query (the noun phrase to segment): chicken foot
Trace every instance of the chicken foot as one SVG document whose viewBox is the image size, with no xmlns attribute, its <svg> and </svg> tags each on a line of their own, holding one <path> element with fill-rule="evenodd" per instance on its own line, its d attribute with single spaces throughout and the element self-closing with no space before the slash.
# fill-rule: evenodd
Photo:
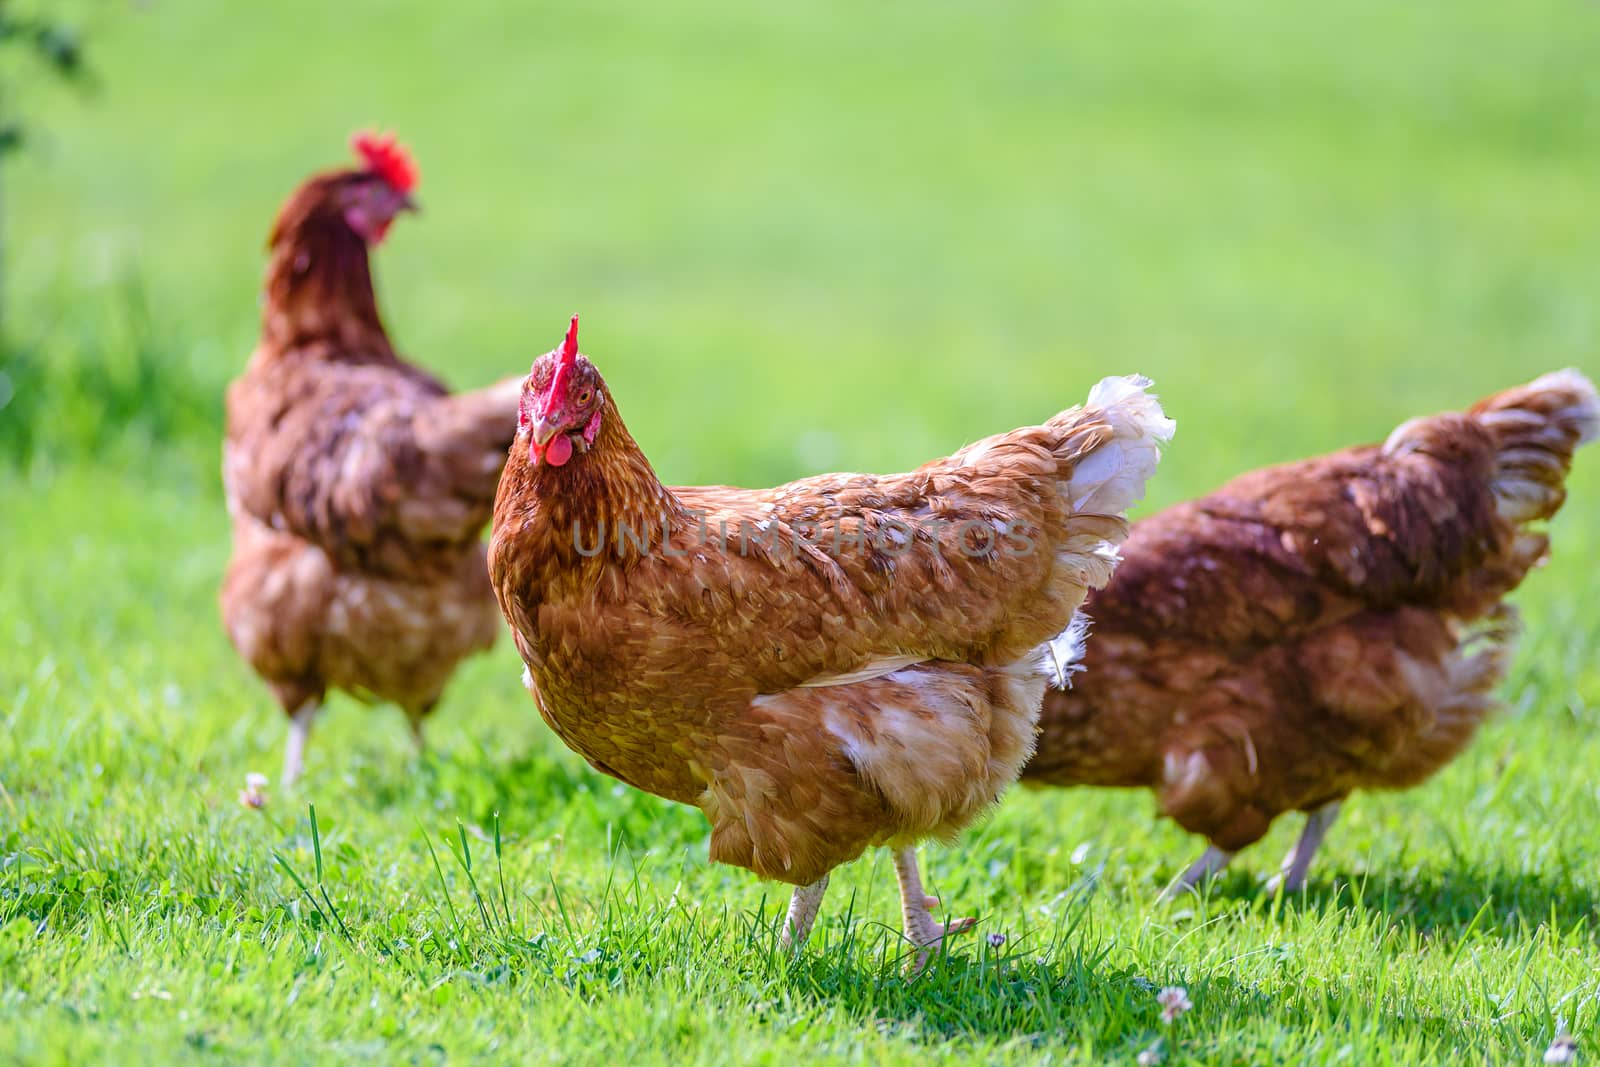
<svg viewBox="0 0 1600 1067">
<path fill-rule="evenodd" d="M 321 709 L 320 701 L 312 700 L 300 706 L 290 717 L 289 732 L 285 752 L 282 785 L 286 789 L 294 784 L 303 771 L 305 754 L 313 722 Z"/>
<path fill-rule="evenodd" d="M 829 881 L 829 875 L 825 874 L 817 881 L 808 885 L 797 887 L 793 891 L 780 943 L 783 948 L 787 949 L 804 943 L 812 928 Z"/>
<path fill-rule="evenodd" d="M 925 893 L 922 885 L 915 848 L 907 847 L 894 852 L 894 861 L 901 894 L 904 937 L 919 949 L 907 967 L 908 974 L 914 976 L 922 971 L 930 957 L 932 948 L 936 946 L 946 937 L 966 931 L 976 924 L 976 918 L 968 917 L 953 919 L 942 925 L 933 918 L 930 908 L 939 905 L 939 898 Z"/>
<path fill-rule="evenodd" d="M 1183 893 L 1195 889 L 1226 867 L 1235 854 L 1212 846 L 1207 848 L 1203 854 L 1181 875 L 1165 888 L 1158 899 L 1158 903 L 1170 902 Z"/>
<path fill-rule="evenodd" d="M 1275 893 L 1281 889 L 1288 893 L 1298 892 L 1303 886 L 1314 856 L 1321 844 L 1326 833 L 1338 816 L 1342 804 L 1342 800 L 1328 803 L 1308 814 L 1303 830 L 1295 845 L 1285 857 L 1279 873 L 1267 882 L 1267 891 Z"/>
</svg>

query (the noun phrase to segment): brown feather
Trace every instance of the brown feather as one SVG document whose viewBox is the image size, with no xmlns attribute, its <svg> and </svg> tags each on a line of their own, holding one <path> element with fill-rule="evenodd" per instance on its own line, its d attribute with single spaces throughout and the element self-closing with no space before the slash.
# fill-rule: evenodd
<svg viewBox="0 0 1600 1067">
<path fill-rule="evenodd" d="M 1397 429 L 1383 446 L 1361 447 L 1243 475 L 1207 496 L 1135 523 L 1113 581 L 1089 600 L 1094 623 L 1083 671 L 1069 692 L 1053 691 L 1045 699 L 1037 754 L 1023 773 L 1028 784 L 1148 787 L 1157 791 L 1162 812 L 1230 853 L 1259 839 L 1281 812 L 1315 809 L 1360 788 L 1406 788 L 1424 780 L 1460 753 L 1494 705 L 1493 690 L 1504 676 L 1516 631 L 1515 613 L 1500 602 L 1546 554 L 1546 538 L 1522 524 L 1554 514 L 1574 450 L 1600 428 L 1593 386 L 1571 371 L 1489 398 L 1467 412 L 1414 420 Z"/>
</svg>

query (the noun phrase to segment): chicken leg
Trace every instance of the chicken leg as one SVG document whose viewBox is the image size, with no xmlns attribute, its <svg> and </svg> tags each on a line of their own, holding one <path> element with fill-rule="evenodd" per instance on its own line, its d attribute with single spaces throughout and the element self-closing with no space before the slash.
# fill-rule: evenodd
<svg viewBox="0 0 1600 1067">
<path fill-rule="evenodd" d="M 1158 903 L 1170 902 L 1183 893 L 1195 889 L 1226 867 L 1235 854 L 1211 846 L 1181 875 L 1166 887 L 1158 899 Z"/>
<path fill-rule="evenodd" d="M 930 909 L 939 903 L 938 898 L 924 893 L 915 848 L 908 847 L 895 851 L 894 861 L 902 899 L 903 930 L 906 939 L 919 949 L 907 968 L 908 974 L 914 976 L 922 971 L 930 958 L 931 950 L 946 937 L 966 931 L 976 924 L 976 918 L 967 917 L 954 919 L 942 925 L 933 918 Z"/>
<path fill-rule="evenodd" d="M 1275 893 L 1281 889 L 1288 893 L 1298 892 L 1303 886 L 1313 858 L 1326 833 L 1338 816 L 1343 800 L 1337 800 L 1324 805 L 1309 814 L 1302 832 L 1295 845 L 1285 857 L 1279 874 L 1270 879 L 1267 884 L 1267 891 Z"/>
<path fill-rule="evenodd" d="M 427 745 L 423 727 L 423 720 L 426 712 L 413 712 L 408 709 L 406 713 L 407 723 L 416 755 L 420 757 L 427 753 Z"/>
<path fill-rule="evenodd" d="M 291 787 L 303 771 L 305 754 L 313 722 L 321 709 L 321 702 L 313 700 L 302 705 L 290 716 L 289 733 L 286 746 L 282 782 L 284 788 Z"/>
<path fill-rule="evenodd" d="M 829 875 L 825 874 L 822 878 L 809 885 L 798 887 L 793 891 L 780 943 L 783 948 L 788 949 L 804 943 L 812 928 L 829 881 Z"/>
</svg>

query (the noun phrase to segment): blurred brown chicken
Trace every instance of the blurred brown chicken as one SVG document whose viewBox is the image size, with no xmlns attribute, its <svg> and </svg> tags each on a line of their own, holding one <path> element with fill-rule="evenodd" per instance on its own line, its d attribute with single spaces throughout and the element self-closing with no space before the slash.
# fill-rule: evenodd
<svg viewBox="0 0 1600 1067">
<path fill-rule="evenodd" d="M 925 947 L 969 923 L 936 924 L 921 884 L 913 845 L 924 837 L 950 838 L 989 808 L 1015 777 L 1031 748 L 1037 711 L 1053 661 L 1070 661 L 1078 649 L 1071 623 L 1088 587 L 1103 585 L 1127 528 L 1122 512 L 1142 494 L 1171 426 L 1141 379 L 1105 379 L 1085 407 L 988 439 L 903 475 L 827 474 L 768 490 L 663 486 L 627 429 L 599 373 L 577 350 L 575 320 L 564 345 L 534 362 L 523 401 L 523 428 L 501 482 L 490 549 L 491 574 L 542 714 L 563 741 L 605 774 L 703 811 L 711 825 L 710 857 L 795 886 L 785 938 L 802 941 L 813 923 L 831 870 L 875 845 L 894 849 L 907 940 Z"/>
<path fill-rule="evenodd" d="M 1425 780 L 1461 752 L 1492 707 L 1517 634 L 1517 614 L 1501 601 L 1546 554 L 1549 541 L 1530 525 L 1553 516 L 1565 498 L 1564 482 L 1575 448 L 1600 433 L 1600 405 L 1591 382 L 1569 369 L 1488 398 L 1467 411 L 1417 419 L 1398 427 L 1385 442 L 1243 475 L 1203 499 L 1181 504 L 1135 524 L 1114 579 L 1085 608 L 1093 621 L 1083 673 L 1045 699 L 1037 753 L 1023 773 L 1027 784 L 1147 787 L 1157 791 L 1161 811 L 1212 845 L 1167 891 L 1192 887 L 1264 835 L 1276 816 L 1292 809 L 1310 813 L 1305 829 L 1274 882 L 1292 891 L 1302 886 L 1313 855 L 1347 795 L 1359 788 L 1408 788 Z"/>
<path fill-rule="evenodd" d="M 223 471 L 235 547 L 220 594 L 223 619 L 234 645 L 269 685 L 291 721 L 283 775 L 286 785 L 300 774 L 311 724 L 330 688 L 402 707 L 420 746 L 422 725 L 461 658 L 491 646 L 498 625 L 481 536 L 516 423 L 520 378 L 454 397 L 431 375 L 399 359 L 389 341 L 377 310 L 367 255 L 400 212 L 414 209 L 415 165 L 393 139 L 359 135 L 354 143 L 363 165 L 311 177 L 284 206 L 270 236 L 261 339 L 246 371 L 228 390 Z"/>
</svg>

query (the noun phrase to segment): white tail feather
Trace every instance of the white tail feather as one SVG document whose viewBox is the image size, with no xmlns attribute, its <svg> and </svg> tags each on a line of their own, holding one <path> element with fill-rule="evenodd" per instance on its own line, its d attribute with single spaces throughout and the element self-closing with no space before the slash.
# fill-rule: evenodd
<svg viewBox="0 0 1600 1067">
<path fill-rule="evenodd" d="M 1474 416 L 1496 439 L 1496 472 L 1491 481 L 1500 514 L 1509 521 L 1518 524 L 1550 517 L 1564 500 L 1566 472 L 1576 449 L 1600 435 L 1600 399 L 1593 384 L 1579 372 L 1570 368 L 1541 376 L 1527 385 L 1489 399 L 1474 409 Z"/>
<path fill-rule="evenodd" d="M 1533 390 L 1570 392 L 1574 397 L 1574 403 L 1553 413 L 1554 420 L 1576 426 L 1578 433 L 1578 444 L 1583 444 L 1600 438 L 1600 397 L 1593 382 L 1575 368 L 1568 368 L 1541 376 L 1528 386 Z"/>
<path fill-rule="evenodd" d="M 1083 663 L 1090 624 L 1090 618 L 1080 610 L 1074 616 L 1067 629 L 1041 647 L 1046 661 L 1045 666 L 1049 674 L 1052 687 L 1062 690 L 1070 690 L 1072 675 L 1086 669 Z"/>
<path fill-rule="evenodd" d="M 1141 375 L 1103 378 L 1090 392 L 1086 408 L 1099 410 L 1113 429 L 1112 439 L 1078 461 L 1067 489 L 1075 511 L 1100 514 L 1121 514 L 1143 497 L 1146 482 L 1154 473 L 1159 462 L 1161 445 L 1172 438 L 1177 423 L 1165 415 L 1156 396 L 1148 391 L 1154 382 Z"/>
</svg>

